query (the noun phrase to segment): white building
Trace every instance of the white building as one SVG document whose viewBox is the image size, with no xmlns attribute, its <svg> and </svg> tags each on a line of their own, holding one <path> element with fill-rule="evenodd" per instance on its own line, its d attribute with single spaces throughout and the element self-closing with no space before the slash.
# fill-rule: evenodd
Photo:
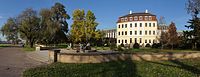
<svg viewBox="0 0 200 77">
<path fill-rule="evenodd" d="M 150 13 L 149 14 L 147 10 L 145 12 L 137 13 L 132 13 L 130 10 L 130 14 L 128 14 L 124 16 L 119 17 L 118 21 L 117 22 L 117 45 L 119 45 L 123 43 L 124 44 L 130 44 L 139 43 L 141 46 L 145 46 L 147 44 L 153 45 L 151 44 L 159 42 L 158 41 L 158 26 L 156 15 L 154 15 Z"/>
</svg>

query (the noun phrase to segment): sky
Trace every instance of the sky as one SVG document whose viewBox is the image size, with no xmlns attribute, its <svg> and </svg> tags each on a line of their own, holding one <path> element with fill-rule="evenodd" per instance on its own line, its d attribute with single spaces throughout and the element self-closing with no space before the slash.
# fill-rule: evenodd
<svg viewBox="0 0 200 77">
<path fill-rule="evenodd" d="M 99 24 L 97 28 L 100 29 L 111 29 L 116 28 L 116 22 L 118 19 L 118 17 L 128 14 L 129 14 L 130 9 L 133 12 L 144 12 L 146 9 L 151 13 L 157 16 L 158 20 L 161 16 L 165 17 L 165 20 L 168 25 L 172 22 L 174 22 L 175 23 L 178 30 L 184 30 L 188 29 L 184 27 L 187 23 L 187 22 L 191 17 L 191 15 L 187 13 L 187 11 L 185 5 L 187 1 L 188 0 L 0 0 L 0 27 L 5 24 L 5 23 L 9 17 L 15 17 L 17 16 L 23 11 L 27 8 L 33 8 L 33 9 L 38 11 L 43 8 L 50 8 L 57 2 L 59 2 L 63 4 L 66 8 L 65 8 L 67 12 L 71 17 L 71 19 L 67 20 L 67 21 L 70 27 L 72 23 L 72 14 L 74 10 L 79 9 L 83 9 L 86 11 L 91 10 L 95 15 Z"/>
</svg>

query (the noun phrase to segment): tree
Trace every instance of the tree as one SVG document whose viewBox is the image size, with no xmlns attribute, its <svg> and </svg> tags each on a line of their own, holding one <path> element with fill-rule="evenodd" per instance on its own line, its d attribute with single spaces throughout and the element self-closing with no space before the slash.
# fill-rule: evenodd
<svg viewBox="0 0 200 77">
<path fill-rule="evenodd" d="M 70 17 L 67 13 L 65 9 L 65 6 L 60 3 L 55 3 L 55 4 L 51 9 L 52 14 L 52 18 L 51 18 L 53 23 L 54 23 L 54 27 L 58 28 L 56 32 L 52 38 L 53 38 L 55 43 L 65 42 L 67 39 L 67 35 L 66 35 L 68 31 L 68 24 L 66 20 L 69 19 L 70 19 Z M 58 23 L 57 26 L 55 23 Z"/>
<path fill-rule="evenodd" d="M 3 36 L 6 36 L 6 38 L 8 41 L 12 41 L 12 43 L 16 44 L 19 38 L 18 37 L 18 26 L 16 22 L 16 19 L 14 18 L 9 18 L 6 23 L 5 23 L 1 29 Z"/>
<path fill-rule="evenodd" d="M 90 42 L 91 44 L 91 39 L 95 40 L 96 38 L 99 39 L 100 37 L 100 33 L 99 32 L 101 31 L 96 31 L 96 28 L 98 24 L 95 20 L 96 20 L 96 18 L 94 14 L 91 10 L 89 10 L 86 15 L 85 19 L 86 23 L 86 42 Z"/>
<path fill-rule="evenodd" d="M 45 44 L 48 45 L 46 44 L 50 44 L 54 43 L 55 38 L 54 37 L 53 39 L 54 35 L 56 35 L 56 32 L 60 29 L 58 25 L 60 24 L 57 22 L 53 22 L 52 18 L 53 12 L 52 14 L 51 10 L 47 9 L 42 9 L 40 12 L 40 25 L 42 29 L 40 31 L 40 36 L 43 36 L 41 37 L 40 38 L 39 43 Z"/>
<path fill-rule="evenodd" d="M 96 18 L 94 14 L 95 13 L 91 13 L 93 12 L 89 10 L 85 16 L 85 14 L 84 10 L 75 10 L 73 13 L 73 23 L 71 27 L 71 36 L 73 37 L 74 43 L 91 43 L 99 39 L 100 39 L 101 35 L 100 31 L 97 31 L 96 28 L 98 24 L 95 20 L 96 20 Z"/>
<path fill-rule="evenodd" d="M 197 44 L 200 44 L 200 30 L 199 32 L 200 28 L 200 18 L 198 16 L 200 9 L 199 5 L 200 7 L 200 1 L 198 0 L 188 0 L 187 7 L 186 5 L 188 13 L 190 13 L 192 15 L 192 19 L 191 19 L 187 22 L 191 25 L 188 25 L 184 26 L 191 30 L 183 32 L 186 34 L 184 35 L 187 35 L 189 40 L 190 40 L 192 41 L 189 41 L 193 43 L 193 47 L 191 48 L 196 49 L 197 48 Z"/>
<path fill-rule="evenodd" d="M 170 26 L 169 24 L 168 33 L 168 37 L 169 35 L 168 40 L 168 44 L 171 45 L 171 49 L 173 50 L 174 45 L 177 44 L 178 44 L 178 35 L 177 35 L 175 23 L 171 22 Z"/>
<path fill-rule="evenodd" d="M 73 13 L 73 24 L 71 26 L 71 36 L 74 43 L 86 42 L 86 38 L 84 37 L 86 37 L 85 32 L 85 24 L 86 26 L 85 21 L 85 15 L 84 10 L 75 10 Z"/>
<path fill-rule="evenodd" d="M 197 13 L 198 12 L 200 11 L 200 6 L 199 8 L 200 4 L 200 0 L 188 0 L 188 2 L 186 4 L 186 8 L 188 13 L 189 13 L 193 16 L 195 16 Z"/>
<path fill-rule="evenodd" d="M 168 39 L 168 33 L 167 32 L 161 31 L 161 35 L 159 39 L 161 44 L 161 48 L 162 50 L 167 43 Z"/>
<path fill-rule="evenodd" d="M 32 48 L 35 43 L 37 40 L 39 36 L 39 31 L 40 33 L 41 28 L 39 24 L 39 20 L 40 21 L 37 15 L 37 12 L 30 8 L 27 9 L 21 13 L 21 15 L 19 17 L 19 25 L 20 23 L 19 29 L 21 38 L 27 40 L 28 43 L 31 48 Z"/>
</svg>

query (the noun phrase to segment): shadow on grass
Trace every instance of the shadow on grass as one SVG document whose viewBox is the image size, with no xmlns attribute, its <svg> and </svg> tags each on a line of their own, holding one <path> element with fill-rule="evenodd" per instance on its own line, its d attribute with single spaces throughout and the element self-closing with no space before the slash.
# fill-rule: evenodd
<svg viewBox="0 0 200 77">
<path fill-rule="evenodd" d="M 39 67 L 26 70 L 23 74 L 23 77 L 140 77 L 137 73 L 137 71 L 136 66 L 134 62 L 130 60 L 125 60 L 127 61 L 116 61 L 105 63 L 87 64 L 83 64 L 65 63 L 54 63 L 47 66 Z"/>
<path fill-rule="evenodd" d="M 169 66 L 169 67 L 176 67 L 176 68 L 182 69 L 190 72 L 197 75 L 197 76 L 200 76 L 200 69 L 198 69 L 198 68 L 190 65 L 184 64 L 184 63 L 178 60 L 170 60 L 169 62 L 174 63 L 174 64 L 167 64 L 168 63 L 154 62 L 154 61 L 145 61 L 150 63 L 159 64 L 164 66 Z M 175 64 L 175 65 L 174 65 Z"/>
<path fill-rule="evenodd" d="M 109 62 L 107 66 L 107 67 L 111 67 L 109 68 L 104 68 L 106 69 L 105 72 L 112 71 L 112 73 L 113 75 L 109 77 L 133 77 L 131 76 L 136 77 L 140 77 L 137 73 L 136 64 L 131 60 L 125 60 L 127 61 L 123 61 Z M 107 75 L 103 76 L 101 77 L 107 77 Z M 103 73 L 102 75 L 104 75 Z"/>
</svg>

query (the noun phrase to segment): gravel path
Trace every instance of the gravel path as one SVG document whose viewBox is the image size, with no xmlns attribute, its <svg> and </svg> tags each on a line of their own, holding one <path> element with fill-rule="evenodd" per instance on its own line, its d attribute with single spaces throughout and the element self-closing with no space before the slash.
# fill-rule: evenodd
<svg viewBox="0 0 200 77">
<path fill-rule="evenodd" d="M 32 59 L 29 58 L 25 55 L 28 53 L 21 51 L 23 49 L 16 47 L 9 47 L 7 48 L 1 48 L 0 51 L 0 77 L 21 77 L 22 75 L 22 73 L 25 69 L 41 65 L 44 63 L 41 63 Z"/>
</svg>

